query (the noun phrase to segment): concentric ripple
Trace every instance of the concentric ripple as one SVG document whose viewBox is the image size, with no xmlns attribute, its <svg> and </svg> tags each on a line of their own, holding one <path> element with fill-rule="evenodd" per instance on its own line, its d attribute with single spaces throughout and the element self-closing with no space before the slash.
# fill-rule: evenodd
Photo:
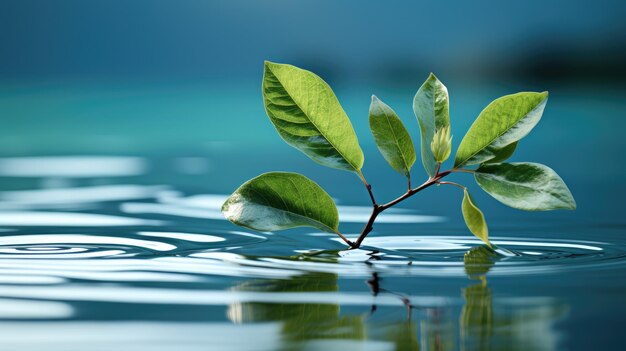
<svg viewBox="0 0 626 351">
<path fill-rule="evenodd" d="M 163 242 L 120 237 L 74 234 L 49 234 L 45 235 L 20 235 L 0 237 L 0 259 L 6 258 L 51 259 L 75 259 L 98 258 L 127 257 L 158 252 L 166 252 L 176 250 L 176 246 Z"/>
<path fill-rule="evenodd" d="M 346 277 L 366 277 L 375 271 L 389 275 L 430 276 L 465 276 L 474 271 L 473 266 L 480 266 L 491 275 L 533 275 L 585 269 L 598 269 L 609 266 L 626 264 L 626 247 L 603 242 L 548 239 L 539 239 L 532 241 L 523 241 L 512 238 L 494 238 L 495 251 L 487 248 L 477 239 L 467 237 L 443 236 L 383 236 L 368 238 L 367 245 L 361 249 L 341 251 L 333 250 L 310 250 L 294 251 L 294 255 L 282 257 L 255 257 L 240 255 L 233 253 L 199 252 L 190 255 L 195 258 L 203 258 L 215 265 L 219 261 L 225 266 L 237 265 L 249 269 L 255 268 L 266 271 L 270 269 L 290 272 L 320 272 L 333 273 Z"/>
<path fill-rule="evenodd" d="M 136 232 L 136 237 L 126 237 L 79 234 L 50 234 L 28 235 L 13 235 L 0 237 L 0 259 L 78 259 L 101 258 L 124 258 L 140 256 L 170 256 L 186 250 L 213 249 L 231 246 L 245 245 L 266 240 L 263 236 L 243 232 L 231 231 L 212 235 L 196 233 L 156 231 Z"/>
</svg>

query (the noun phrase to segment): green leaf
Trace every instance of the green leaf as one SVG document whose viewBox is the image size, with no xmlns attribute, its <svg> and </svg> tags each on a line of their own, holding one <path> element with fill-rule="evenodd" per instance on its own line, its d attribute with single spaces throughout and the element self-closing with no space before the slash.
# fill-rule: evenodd
<svg viewBox="0 0 626 351">
<path fill-rule="evenodd" d="M 525 137 L 540 120 L 548 98 L 548 93 L 523 92 L 501 97 L 495 100 L 484 109 L 470 128 L 460 144 L 455 157 L 455 168 L 463 166 L 483 163 L 496 157 L 503 148 Z"/>
<path fill-rule="evenodd" d="M 419 89 L 414 98 L 413 103 L 413 109 L 419 123 L 421 135 L 421 147 L 422 161 L 425 169 L 429 176 L 434 176 L 437 168 L 437 163 L 431 149 L 431 144 L 435 134 L 440 129 L 449 126 L 449 101 L 447 88 L 432 73 Z"/>
<path fill-rule="evenodd" d="M 498 258 L 498 254 L 493 249 L 486 246 L 478 246 L 472 248 L 464 254 L 464 266 L 466 274 L 472 279 L 483 276 L 484 277 L 494 265 Z"/>
<path fill-rule="evenodd" d="M 226 218 L 235 224 L 260 231 L 274 231 L 303 226 L 313 227 L 327 232 L 338 233 L 338 212 L 335 204 L 331 197 L 316 183 L 304 176 L 296 173 L 280 172 L 269 172 L 261 175 L 248 181 L 238 188 L 226 201 L 222 207 L 222 211 Z"/>
<path fill-rule="evenodd" d="M 387 105 L 373 95 L 369 111 L 369 118 L 370 128 L 377 146 L 386 161 L 398 172 L 408 177 L 412 166 L 417 158 L 412 140 L 408 132 L 400 119 L 394 111 Z"/>
<path fill-rule="evenodd" d="M 266 112 L 281 137 L 290 145 L 298 149 L 316 162 L 326 166 L 343 170 L 360 172 L 363 165 L 364 157 L 353 128 L 347 116 L 329 85 L 316 75 L 311 72 L 290 65 L 274 63 L 266 61 L 262 89 Z"/>
<path fill-rule="evenodd" d="M 510 144 L 500 149 L 496 150 L 494 150 L 494 158 L 491 159 L 484 162 L 484 164 L 486 164 L 501 163 L 505 161 L 513 155 L 516 149 L 519 142 L 515 142 Z"/>
<path fill-rule="evenodd" d="M 482 277 L 481 282 L 462 289 L 462 293 L 463 297 L 466 301 L 462 309 L 460 317 L 460 329 L 466 343 L 470 345 L 475 345 L 477 350 L 490 350 L 494 340 L 494 329 L 497 331 L 495 335 L 503 328 L 520 328 L 520 325 L 515 322 L 511 321 L 507 323 L 494 318 L 494 310 L 491 290 L 488 285 L 485 277 Z"/>
<path fill-rule="evenodd" d="M 488 228 L 483 214 L 481 210 L 476 206 L 467 189 L 464 189 L 464 195 L 462 203 L 462 211 L 465 222 L 469 230 L 477 237 L 491 247 L 491 244 L 488 239 Z"/>
<path fill-rule="evenodd" d="M 530 211 L 541 211 L 561 209 L 576 209 L 576 203 L 569 189 L 555 171 L 544 165 L 533 163 L 501 163 L 503 164 L 484 165 L 477 169 L 475 178 L 479 186 L 497 200 L 508 206 L 518 209 Z"/>
</svg>

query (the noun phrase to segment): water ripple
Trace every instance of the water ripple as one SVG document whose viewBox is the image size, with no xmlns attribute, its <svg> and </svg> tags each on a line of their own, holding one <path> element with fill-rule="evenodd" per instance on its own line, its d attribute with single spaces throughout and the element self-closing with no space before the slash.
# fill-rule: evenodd
<svg viewBox="0 0 626 351">
<path fill-rule="evenodd" d="M 216 220 L 226 220 L 221 212 L 221 207 L 228 195 L 203 194 L 186 197 L 182 197 L 177 193 L 168 193 L 164 192 L 159 198 L 159 203 L 131 202 L 126 202 L 121 205 L 121 211 L 130 214 L 155 214 L 193 218 L 200 218 Z M 414 210 L 400 209 L 393 208 L 379 215 L 377 219 L 378 223 L 431 223 L 444 222 L 446 218 L 439 216 L 416 214 Z M 356 223 L 364 223 L 368 220 L 371 213 L 371 207 L 363 206 L 337 206 L 341 222 Z"/>
<path fill-rule="evenodd" d="M 71 227 L 91 227 L 114 226 L 156 226 L 164 224 L 163 221 L 134 218 L 118 216 L 97 214 L 72 212 L 31 211 L 2 211 L 0 214 L 0 225 L 7 226 L 30 226 Z"/>
</svg>

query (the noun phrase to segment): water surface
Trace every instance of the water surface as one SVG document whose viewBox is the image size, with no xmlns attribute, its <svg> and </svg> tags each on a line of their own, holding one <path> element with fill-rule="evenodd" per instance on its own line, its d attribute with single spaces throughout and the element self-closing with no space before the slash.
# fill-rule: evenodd
<svg viewBox="0 0 626 351">
<path fill-rule="evenodd" d="M 625 107 L 620 99 L 589 99 L 583 104 L 574 97 L 555 97 L 536 136 L 526 141 L 514 159 L 544 162 L 554 167 L 569 184 L 580 205 L 576 212 L 527 213 L 511 210 L 471 187 L 489 222 L 493 241 L 501 250 L 494 254 L 465 230 L 460 213 L 461 194 L 454 188 L 432 188 L 382 215 L 362 249 L 348 251 L 336 236 L 306 228 L 274 233 L 256 233 L 225 222 L 219 209 L 229 191 L 256 174 L 271 170 L 301 171 L 324 186 L 339 204 L 342 232 L 355 237 L 369 216 L 368 196 L 354 175 L 317 166 L 296 151 L 278 142 L 238 135 L 231 123 L 210 119 L 201 133 L 190 118 L 177 129 L 150 131 L 127 126 L 117 120 L 112 128 L 99 117 L 114 113 L 119 105 L 98 112 L 89 126 L 65 123 L 96 101 L 115 101 L 114 96 L 76 92 L 49 117 L 61 128 L 69 128 L 76 137 L 63 144 L 58 129 L 39 139 L 48 127 L 17 120 L 0 144 L 5 146 L 0 162 L 0 343 L 6 350 L 254 350 L 401 350 L 557 350 L 620 349 L 623 342 L 616 329 L 626 322 L 626 238 L 618 198 L 624 193 L 622 168 L 597 151 L 625 145 L 606 125 L 625 126 L 618 115 L 608 115 L 593 128 L 606 129 L 602 135 L 584 139 L 590 111 L 612 111 Z M 404 191 L 404 181 L 383 163 L 360 122 L 354 122 L 367 154 L 365 171 L 379 199 L 390 199 Z M 0 107 L 15 114 L 26 94 L 33 100 L 27 117 L 34 121 L 48 103 L 38 93 L 4 93 Z M 231 117 L 232 123 L 250 123 L 248 129 L 273 133 L 255 100 L 249 103 L 252 116 Z M 171 101 L 201 103 L 206 90 L 199 89 L 186 100 L 167 93 Z M 458 116 L 475 113 L 468 96 L 460 96 Z M 580 160 L 607 165 L 605 174 L 581 165 Z M 154 124 L 162 127 L 171 116 L 156 113 Z M 463 117 L 456 127 L 459 134 L 471 121 Z M 347 95 L 349 111 L 361 95 Z M 566 115 L 571 117 L 568 128 L 557 125 Z M 572 152 L 559 152 L 558 145 L 572 145 Z M 145 100 L 163 104 L 160 93 Z M 410 106 L 399 109 L 408 123 Z M 469 184 L 472 178 L 458 174 L 458 180 Z M 82 96 L 89 104 L 75 104 Z M 218 104 L 214 112 L 228 112 Z"/>
</svg>

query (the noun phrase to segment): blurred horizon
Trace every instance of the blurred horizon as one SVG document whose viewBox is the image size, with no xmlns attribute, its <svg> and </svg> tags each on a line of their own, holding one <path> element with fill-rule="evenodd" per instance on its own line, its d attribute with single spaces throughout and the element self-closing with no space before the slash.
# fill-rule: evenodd
<svg viewBox="0 0 626 351">
<path fill-rule="evenodd" d="M 375 3 L 318 1 L 289 2 L 284 0 L 211 2 L 190 0 L 176 1 L 91 1 L 65 0 L 50 2 L 28 0 L 0 2 L 0 114 L 4 123 L 0 136 L 0 158 L 57 155 L 183 155 L 199 157 L 224 153 L 242 156 L 252 149 L 259 158 L 283 155 L 299 165 L 309 160 L 282 142 L 265 115 L 260 89 L 264 60 L 288 63 L 311 70 L 330 83 L 353 124 L 370 164 L 382 163 L 366 123 L 371 94 L 375 94 L 398 112 L 415 141 L 420 136 L 411 105 L 413 96 L 431 70 L 448 86 L 454 149 L 480 111 L 496 97 L 520 91 L 550 91 L 550 98 L 541 123 L 523 142 L 514 159 L 545 161 L 584 182 L 597 179 L 597 169 L 603 168 L 602 179 L 615 181 L 625 178 L 626 172 L 607 150 L 621 150 L 625 145 L 621 131 L 625 126 L 626 90 L 623 83 L 626 73 L 626 3 L 614 0 L 561 2 L 528 1 L 521 3 L 486 1 L 451 4 L 428 2 Z"/>
<path fill-rule="evenodd" d="M 619 84 L 626 75 L 626 24 L 623 20 L 626 3 L 616 0 L 561 2 L 530 1 L 515 3 L 488 1 L 460 2 L 453 5 L 431 2 L 401 2 L 392 6 L 379 3 L 308 1 L 293 3 L 285 0 L 212 2 L 196 1 L 95 1 L 65 0 L 52 2 L 26 1 L 4 1 L 0 5 L 0 40 L 4 52 L 0 57 L 0 84 L 24 81 L 64 83 L 89 81 L 102 82 L 144 81 L 149 82 L 244 82 L 260 75 L 263 60 L 291 63 L 314 71 L 333 84 L 369 82 L 398 87 L 415 86 L 431 71 L 443 77 L 471 83 L 490 82 L 574 82 Z"/>
</svg>

